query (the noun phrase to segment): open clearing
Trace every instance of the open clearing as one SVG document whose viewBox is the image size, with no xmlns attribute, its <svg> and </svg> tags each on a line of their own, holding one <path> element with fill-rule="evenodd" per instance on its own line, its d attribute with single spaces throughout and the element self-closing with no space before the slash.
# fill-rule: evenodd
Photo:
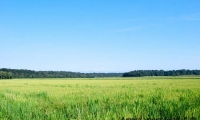
<svg viewBox="0 0 200 120">
<path fill-rule="evenodd" d="M 167 119 L 200 119 L 200 77 L 196 76 L 192 76 L 190 77 L 151 77 L 129 78 L 93 78 L 47 79 L 22 79 L 4 80 L 0 80 L 0 119 L 11 120 L 9 119 L 20 120 L 36 120 L 40 119 L 53 120 L 64 120 L 68 119 L 93 120 L 105 119 L 109 120 L 114 119 L 114 120 L 129 119 L 160 119 L 158 118 Z"/>
</svg>

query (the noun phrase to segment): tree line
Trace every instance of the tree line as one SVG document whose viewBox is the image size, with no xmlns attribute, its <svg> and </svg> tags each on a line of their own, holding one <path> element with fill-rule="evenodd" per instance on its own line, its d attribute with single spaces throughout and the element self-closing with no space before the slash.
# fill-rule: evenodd
<svg viewBox="0 0 200 120">
<path fill-rule="evenodd" d="M 0 79 L 12 79 L 12 74 L 13 73 L 9 72 L 0 71 Z"/>
<path fill-rule="evenodd" d="M 38 71 L 22 69 L 13 69 L 1 68 L 0 71 L 0 79 L 4 79 L 21 78 L 85 78 L 104 77 L 134 77 L 153 76 L 170 76 L 189 75 L 200 75 L 200 70 L 184 70 L 186 69 L 178 70 L 171 70 L 167 71 L 161 70 L 137 70 L 124 73 L 84 73 L 65 71 Z"/>
<path fill-rule="evenodd" d="M 187 75 L 200 75 L 200 70 L 187 70 L 183 69 L 181 70 L 171 70 L 167 71 L 161 70 L 138 70 L 127 72 L 122 75 L 122 77 L 135 77 L 150 76 L 172 76 Z"/>
<path fill-rule="evenodd" d="M 19 78 L 86 78 L 103 77 L 120 77 L 124 74 L 122 73 L 81 73 L 77 72 L 63 71 L 38 71 L 22 69 L 11 69 L 4 68 L 0 69 L 0 79 L 4 79 Z"/>
</svg>

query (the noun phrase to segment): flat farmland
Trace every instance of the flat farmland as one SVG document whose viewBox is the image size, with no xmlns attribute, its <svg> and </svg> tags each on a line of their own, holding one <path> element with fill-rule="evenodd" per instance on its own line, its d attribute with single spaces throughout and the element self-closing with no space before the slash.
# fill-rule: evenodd
<svg viewBox="0 0 200 120">
<path fill-rule="evenodd" d="M 181 77 L 149 77 L 127 78 L 77 78 L 55 79 L 24 79 L 0 80 L 0 119 L 7 120 L 76 120 L 74 119 L 83 120 L 117 120 L 154 119 L 200 119 L 200 76 L 185 76 Z"/>
</svg>

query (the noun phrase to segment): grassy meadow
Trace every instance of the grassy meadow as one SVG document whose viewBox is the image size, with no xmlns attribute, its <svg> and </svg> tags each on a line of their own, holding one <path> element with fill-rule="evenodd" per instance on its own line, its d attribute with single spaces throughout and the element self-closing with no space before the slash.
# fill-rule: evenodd
<svg viewBox="0 0 200 120">
<path fill-rule="evenodd" d="M 196 76 L 184 76 L 182 77 L 151 77 L 129 78 L 81 78 L 59 79 L 24 79 L 0 80 L 0 119 L 3 120 L 76 120 L 115 120 L 156 119 L 200 119 L 200 77 Z"/>
</svg>

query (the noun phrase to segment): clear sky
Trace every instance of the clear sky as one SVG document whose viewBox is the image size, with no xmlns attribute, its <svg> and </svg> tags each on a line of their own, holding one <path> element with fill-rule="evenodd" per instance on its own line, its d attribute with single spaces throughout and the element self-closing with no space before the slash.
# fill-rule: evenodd
<svg viewBox="0 0 200 120">
<path fill-rule="evenodd" d="M 200 69 L 200 0 L 0 0 L 0 68 L 24 69 L 39 70 L 72 71 L 79 72 L 127 72 L 132 70 L 151 69 L 162 70 L 185 69 Z"/>
</svg>

